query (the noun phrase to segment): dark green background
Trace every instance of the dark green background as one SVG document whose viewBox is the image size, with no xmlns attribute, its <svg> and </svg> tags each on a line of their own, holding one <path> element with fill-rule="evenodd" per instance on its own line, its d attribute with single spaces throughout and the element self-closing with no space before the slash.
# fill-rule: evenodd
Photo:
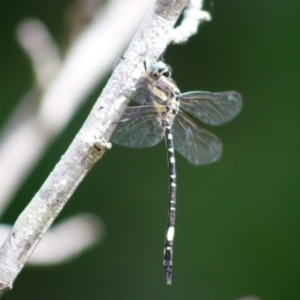
<svg viewBox="0 0 300 300">
<path fill-rule="evenodd" d="M 165 285 L 162 269 L 162 256 L 167 208 L 167 166 L 164 144 L 149 149 L 137 150 L 114 146 L 92 170 L 59 216 L 58 220 L 87 210 L 98 215 L 106 223 L 107 235 L 103 243 L 87 252 L 75 261 L 60 266 L 45 268 L 24 268 L 15 283 L 13 291 L 6 295 L 7 299 L 181 299 L 232 300 L 245 295 L 256 295 L 265 300 L 300 299 L 300 247 L 299 154 L 300 74 L 299 1 L 237 0 L 226 1 L 216 0 L 213 9 L 213 22 L 204 24 L 199 34 L 183 46 L 168 47 L 166 59 L 172 66 L 174 77 L 182 91 L 199 90 L 219 91 L 236 90 L 242 94 L 244 102 L 243 112 L 230 123 L 217 128 L 203 126 L 221 137 L 224 145 L 224 154 L 219 162 L 203 167 L 194 167 L 177 154 L 178 196 L 174 278 L 172 287 Z M 56 38 L 60 39 L 66 1 L 0 0 L 0 124 L 1 126 L 20 98 L 33 84 L 28 60 L 15 42 L 14 33 L 17 24 L 26 17 L 35 16 L 43 20 Z M 21 189 L 2 220 L 12 223 L 41 185 L 69 144 L 82 124 L 104 84 L 100 82 L 97 89 L 66 130 L 51 147 Z"/>
</svg>

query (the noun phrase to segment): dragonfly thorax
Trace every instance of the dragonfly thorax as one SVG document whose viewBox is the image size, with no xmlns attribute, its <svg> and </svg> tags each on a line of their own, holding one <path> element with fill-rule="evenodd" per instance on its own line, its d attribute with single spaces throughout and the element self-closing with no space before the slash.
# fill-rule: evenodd
<svg viewBox="0 0 300 300">
<path fill-rule="evenodd" d="M 180 92 L 177 86 L 171 77 L 171 67 L 163 62 L 159 61 L 152 64 L 148 73 L 150 81 L 148 88 L 153 97 L 153 99 L 157 104 L 165 107 L 167 112 L 171 112 L 172 113 L 177 114 L 179 110 L 179 102 Z"/>
</svg>

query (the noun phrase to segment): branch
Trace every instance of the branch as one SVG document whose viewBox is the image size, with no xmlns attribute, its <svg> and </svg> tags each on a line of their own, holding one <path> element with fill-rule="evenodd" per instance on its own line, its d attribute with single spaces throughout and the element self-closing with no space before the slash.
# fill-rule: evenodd
<svg viewBox="0 0 300 300">
<path fill-rule="evenodd" d="M 262 300 L 262 299 L 256 296 L 252 295 L 246 295 L 248 296 L 244 296 L 240 298 L 236 299 L 237 300 Z"/>
<path fill-rule="evenodd" d="M 10 234 L 0 249 L 0 296 L 12 288 L 12 284 L 33 251 L 51 224 L 87 173 L 110 146 L 108 142 L 114 128 L 110 121 L 117 119 L 122 113 L 128 101 L 124 95 L 128 89 L 133 88 L 144 73 L 143 61 L 152 62 L 160 57 L 170 39 L 170 33 L 186 2 L 182 0 L 159 0 L 145 19 L 125 54 L 124 59 L 121 60 L 96 103 L 86 121 L 66 152 L 30 203 L 18 218 Z M 40 126 L 49 123 L 57 127 L 45 114 L 43 108 L 39 115 L 44 121 Z M 60 99 L 64 99 L 64 95 L 57 95 Z M 126 79 L 126 86 L 123 80 Z"/>
<path fill-rule="evenodd" d="M 105 231 L 105 227 L 97 215 L 85 213 L 81 213 L 66 219 L 59 223 L 49 229 L 28 260 L 28 264 L 32 265 L 43 266 L 58 264 L 68 261 L 79 256 L 80 254 L 103 240 Z M 12 227 L 10 225 L 2 224 L 0 226 L 0 244 L 2 245 L 11 231 Z"/>
<path fill-rule="evenodd" d="M 34 19 L 25 20 L 18 26 L 17 39 L 30 60 L 35 78 L 35 86 L 24 96 L 7 122 L 0 135 L 0 180 L 2 184 L 0 191 L 0 215 L 3 214 L 8 204 L 23 182 L 28 178 L 28 174 L 35 166 L 53 139 L 62 131 L 95 86 L 106 74 L 110 69 L 116 57 L 121 55 L 129 41 L 134 31 L 145 15 L 153 0 L 125 0 L 121 3 L 117 0 L 112 0 L 101 10 L 97 11 L 95 6 L 99 6 L 99 1 L 90 1 L 79 2 L 73 11 L 71 23 L 72 33 L 72 42 L 62 60 L 59 48 L 42 22 Z M 95 236 L 94 243 L 99 242 L 96 233 L 102 228 L 93 228 L 101 221 L 90 223 L 87 218 L 83 218 L 87 232 L 82 235 L 78 235 L 77 246 L 77 254 L 91 246 L 86 243 L 86 235 Z M 46 252 L 51 247 L 39 247 L 32 258 L 37 255 L 45 260 L 39 260 L 39 264 L 48 264 L 55 259 L 55 252 Z M 0 225 L 0 240 L 4 241 L 11 229 L 8 225 Z M 71 251 L 65 248 L 64 257 L 65 261 L 76 255 L 75 248 Z M 60 236 L 55 237 L 52 232 L 53 247 L 57 247 Z M 84 25 L 92 14 L 93 20 L 83 28 L 77 28 Z M 22 145 L 22 153 L 20 154 L 20 145 Z M 133 14 L 132 5 L 136 8 Z M 74 40 L 74 30 L 77 36 Z M 44 240 L 48 238 L 49 231 Z M 32 259 L 28 263 L 34 263 Z M 58 230 L 53 232 L 58 234 Z M 126 26 L 122 25 L 126 22 Z M 41 251 L 45 251 L 44 255 Z"/>
<path fill-rule="evenodd" d="M 56 225 L 51 227 L 33 252 L 28 261 L 32 265 L 41 266 L 59 264 L 75 258 L 84 251 L 88 249 L 96 243 L 98 243 L 104 238 L 105 232 L 105 226 L 100 220 L 98 216 L 91 214 L 83 213 L 72 217 Z"/>
<path fill-rule="evenodd" d="M 42 90 L 46 89 L 55 76 L 62 64 L 60 55 L 58 47 L 48 31 L 44 24 L 38 20 L 32 19 L 24 21 L 18 26 L 17 33 L 17 38 L 20 45 L 21 45 L 31 61 L 36 81 L 38 87 Z"/>
<path fill-rule="evenodd" d="M 9 202 L 13 197 L 30 172 L 40 159 L 47 147 L 53 140 L 66 126 L 95 86 L 110 70 L 114 60 L 119 57 L 145 15 L 153 0 L 122 0 L 112 0 L 106 5 L 104 10 L 95 15 L 93 20 L 72 43 L 62 62 L 59 56 L 57 46 L 44 25 L 38 20 L 29 20 L 21 24 L 18 30 L 18 39 L 31 61 L 37 84 L 23 98 L 0 135 L 0 181 L 2 185 L 0 192 L 0 216 L 4 212 Z M 18 152 L 22 144 L 22 155 Z M 134 14 L 131 7 L 135 7 Z"/>
<path fill-rule="evenodd" d="M 173 30 L 170 40 L 170 43 L 178 44 L 187 42 L 187 40 L 198 32 L 198 28 L 200 24 L 207 21 L 211 21 L 211 15 L 206 11 L 202 10 L 203 4 L 203 0 L 189 0 L 187 5 L 184 11 L 183 19 L 180 25 Z"/>
</svg>

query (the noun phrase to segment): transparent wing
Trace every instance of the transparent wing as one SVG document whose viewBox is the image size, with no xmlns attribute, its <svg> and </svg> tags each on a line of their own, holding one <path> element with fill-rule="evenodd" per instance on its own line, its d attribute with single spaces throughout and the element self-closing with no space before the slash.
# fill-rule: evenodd
<svg viewBox="0 0 300 300">
<path fill-rule="evenodd" d="M 130 96 L 128 98 L 136 103 L 140 104 L 141 105 L 151 105 L 152 103 L 151 92 L 150 94 L 149 88 L 149 84 L 151 84 L 149 80 L 149 78 L 145 77 L 141 79 L 140 78 L 139 82 L 132 92 L 131 90 Z"/>
<path fill-rule="evenodd" d="M 215 136 L 211 133 L 199 127 L 181 111 L 174 120 L 172 128 L 175 149 L 188 160 L 191 164 L 198 165 L 207 164 L 215 161 L 221 156 L 222 150 L 222 146 L 221 142 L 218 137 Z"/>
<path fill-rule="evenodd" d="M 218 93 L 200 92 L 191 92 L 185 93 L 180 96 L 180 104 L 181 108 L 197 118 L 203 122 L 212 125 L 219 125 L 223 123 L 227 122 L 237 115 L 240 111 L 242 107 L 242 101 L 241 97 L 238 93 L 233 91 Z"/>
<path fill-rule="evenodd" d="M 160 116 L 156 108 L 152 106 L 138 106 L 134 107 L 128 107 L 125 112 L 120 119 L 112 124 L 118 123 L 111 138 L 111 141 L 117 144 L 122 145 L 127 147 L 138 148 L 144 148 L 154 146 L 162 140 L 164 133 L 164 131 L 160 123 Z"/>
</svg>

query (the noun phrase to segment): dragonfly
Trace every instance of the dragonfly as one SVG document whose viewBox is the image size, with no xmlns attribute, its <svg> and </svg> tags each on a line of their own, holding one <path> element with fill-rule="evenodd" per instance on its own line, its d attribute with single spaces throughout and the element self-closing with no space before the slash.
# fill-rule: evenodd
<svg viewBox="0 0 300 300">
<path fill-rule="evenodd" d="M 242 107 L 242 100 L 240 94 L 234 91 L 215 93 L 200 91 L 193 91 L 185 93 L 181 93 L 172 77 L 172 68 L 164 62 L 160 60 L 153 63 L 148 70 L 144 62 L 145 74 L 139 81 L 130 98 L 137 105 L 127 107 L 120 119 L 115 121 L 116 127 L 111 139 L 113 143 L 132 148 L 144 148 L 154 146 L 165 138 L 169 173 L 169 193 L 167 227 L 165 238 L 163 263 L 166 282 L 169 286 L 172 282 L 173 260 L 173 250 L 175 227 L 176 205 L 176 178 L 175 155 L 175 149 L 192 164 L 197 166 L 207 164 L 218 160 L 222 152 L 222 144 L 219 138 L 208 131 L 198 126 L 185 112 L 205 123 L 211 125 L 220 125 L 229 121 L 239 113 Z"/>
</svg>

